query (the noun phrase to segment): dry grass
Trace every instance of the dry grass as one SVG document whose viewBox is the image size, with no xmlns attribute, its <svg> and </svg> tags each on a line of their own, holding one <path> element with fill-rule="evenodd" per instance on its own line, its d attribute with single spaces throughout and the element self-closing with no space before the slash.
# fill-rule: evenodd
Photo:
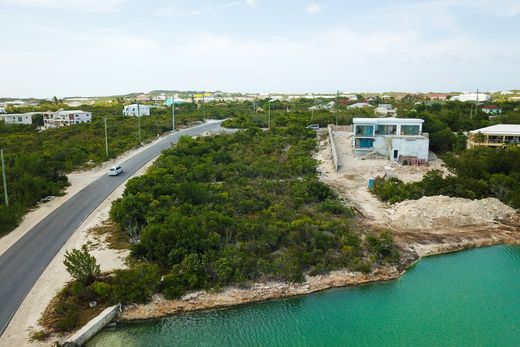
<svg viewBox="0 0 520 347">
<path fill-rule="evenodd" d="M 123 249 L 129 249 L 131 245 L 126 234 L 122 231 L 120 229 L 114 222 L 109 221 L 104 223 L 100 226 L 92 228 L 91 231 L 94 235 L 103 236 L 105 237 L 105 241 L 109 248 L 118 250 Z"/>
</svg>

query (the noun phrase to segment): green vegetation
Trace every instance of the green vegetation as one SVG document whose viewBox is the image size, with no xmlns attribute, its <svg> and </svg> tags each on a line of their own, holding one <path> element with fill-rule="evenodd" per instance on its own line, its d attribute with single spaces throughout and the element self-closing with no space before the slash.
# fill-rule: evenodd
<svg viewBox="0 0 520 347">
<path fill-rule="evenodd" d="M 289 281 L 301 281 L 305 272 L 320 273 L 342 267 L 357 269 L 365 263 L 364 243 L 353 223 L 353 213 L 339 202 L 332 191 L 316 178 L 316 161 L 311 157 L 316 144 L 315 132 L 298 127 L 289 127 L 268 132 L 252 129 L 232 135 L 200 139 L 183 138 L 176 147 L 165 152 L 146 175 L 130 181 L 122 199 L 115 201 L 111 213 L 112 218 L 128 236 L 140 241 L 131 249 L 134 258 L 158 264 L 165 275 L 162 290 L 167 297 L 177 297 L 187 290 L 224 286 L 231 283 L 247 283 L 261 277 Z"/>
<path fill-rule="evenodd" d="M 55 331 L 67 331 L 81 323 L 83 311 L 92 312 L 86 303 L 96 300 L 101 307 L 116 303 L 143 303 L 149 301 L 154 293 L 161 292 L 168 298 L 177 298 L 190 290 L 219 288 L 232 284 L 246 286 L 259 279 L 299 282 L 304 280 L 304 274 L 319 274 L 341 268 L 369 272 L 378 265 L 399 263 L 399 252 L 389 231 L 365 235 L 355 221 L 355 216 L 316 175 L 316 161 L 311 157 L 316 145 L 315 131 L 290 126 L 265 132 L 259 129 L 251 129 L 233 134 L 193 139 L 185 137 L 174 147 L 164 152 L 146 174 L 128 181 L 124 196 L 113 203 L 111 217 L 119 230 L 110 225 L 105 228 L 133 242 L 129 269 L 117 270 L 111 274 L 89 276 L 95 262 L 85 250 L 71 252 L 88 261 L 76 261 L 76 268 L 87 269 L 62 291 L 46 315 L 49 327 Z"/>
<path fill-rule="evenodd" d="M 418 199 L 423 196 L 442 195 L 475 199 L 494 197 L 515 208 L 520 208 L 520 147 L 513 146 L 498 148 L 479 147 L 456 154 L 451 153 L 444 156 L 445 162 L 452 174 L 444 177 L 441 172 L 434 170 L 427 173 L 421 182 L 405 183 L 395 178 L 384 180 L 380 178 L 376 179 L 373 191 L 381 200 L 393 203 L 409 199 Z"/>
<path fill-rule="evenodd" d="M 126 151 L 139 146 L 137 117 L 121 117 L 122 105 L 114 106 L 90 106 L 82 108 L 93 113 L 92 124 L 79 124 L 67 127 L 37 131 L 35 125 L 10 125 L 0 122 L 0 148 L 4 149 L 9 197 L 9 208 L 3 202 L 3 185 L 0 179 L 0 191 L 2 195 L 0 202 L 0 237 L 18 225 L 22 215 L 35 205 L 43 198 L 50 195 L 60 195 L 68 184 L 65 174 L 79 168 L 93 166 L 116 157 Z M 141 117 L 141 135 L 144 143 L 154 139 L 157 135 L 171 130 L 171 109 L 165 108 L 152 109 L 152 117 Z M 203 112 L 194 105 L 189 104 L 178 107 L 176 120 L 177 126 L 183 126 L 203 118 Z M 238 107 L 226 104 L 208 107 L 207 112 L 219 118 Z M 38 108 L 25 109 L 21 108 L 16 111 L 44 111 L 58 108 L 63 105 L 44 104 Z M 109 157 L 106 156 L 104 134 L 104 117 L 108 118 Z"/>
<path fill-rule="evenodd" d="M 93 280 L 100 274 L 100 267 L 97 263 L 95 258 L 89 254 L 89 253 L 85 244 L 81 249 L 74 249 L 70 251 L 66 251 L 65 256 L 64 264 L 68 273 L 76 280 L 84 284 L 90 283 Z"/>
</svg>

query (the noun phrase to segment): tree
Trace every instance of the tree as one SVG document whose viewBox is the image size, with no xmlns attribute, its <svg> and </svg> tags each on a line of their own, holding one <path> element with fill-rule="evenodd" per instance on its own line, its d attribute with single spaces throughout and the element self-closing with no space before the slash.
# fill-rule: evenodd
<svg viewBox="0 0 520 347">
<path fill-rule="evenodd" d="M 80 249 L 74 249 L 65 253 L 65 257 L 64 264 L 67 270 L 72 277 L 77 280 L 84 284 L 91 282 L 100 274 L 100 267 L 97 263 L 95 257 L 90 254 L 87 249 L 86 244 Z"/>
</svg>

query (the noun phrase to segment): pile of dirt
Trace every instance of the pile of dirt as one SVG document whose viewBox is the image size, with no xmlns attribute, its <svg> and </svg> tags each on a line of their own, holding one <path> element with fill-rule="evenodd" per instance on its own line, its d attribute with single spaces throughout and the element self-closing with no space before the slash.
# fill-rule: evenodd
<svg viewBox="0 0 520 347">
<path fill-rule="evenodd" d="M 492 224 L 498 221 L 502 221 L 507 220 L 512 221 L 518 218 L 514 209 L 504 204 L 495 198 L 489 198 L 478 200 L 472 200 L 460 198 L 452 198 L 444 196 L 431 196 L 415 200 L 404 201 L 396 204 L 389 209 L 389 216 L 394 227 L 403 230 L 410 230 L 419 229 L 424 230 L 428 229 L 429 231 L 444 228 L 461 227 Z"/>
</svg>

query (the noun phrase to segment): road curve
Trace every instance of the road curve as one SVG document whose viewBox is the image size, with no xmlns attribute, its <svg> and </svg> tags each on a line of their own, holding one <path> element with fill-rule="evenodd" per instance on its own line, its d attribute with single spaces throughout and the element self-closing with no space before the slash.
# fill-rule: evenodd
<svg viewBox="0 0 520 347">
<path fill-rule="evenodd" d="M 188 136 L 199 135 L 207 131 L 215 131 L 220 130 L 220 122 L 206 123 L 168 135 L 160 141 L 122 163 L 124 173 L 118 176 L 102 176 L 77 193 L 52 212 L 35 226 L 0 256 L 0 336 L 4 332 L 13 316 L 35 283 L 51 261 L 86 218 L 119 186 L 129 177 L 164 150 L 177 142 L 181 136 L 188 135 Z"/>
</svg>

